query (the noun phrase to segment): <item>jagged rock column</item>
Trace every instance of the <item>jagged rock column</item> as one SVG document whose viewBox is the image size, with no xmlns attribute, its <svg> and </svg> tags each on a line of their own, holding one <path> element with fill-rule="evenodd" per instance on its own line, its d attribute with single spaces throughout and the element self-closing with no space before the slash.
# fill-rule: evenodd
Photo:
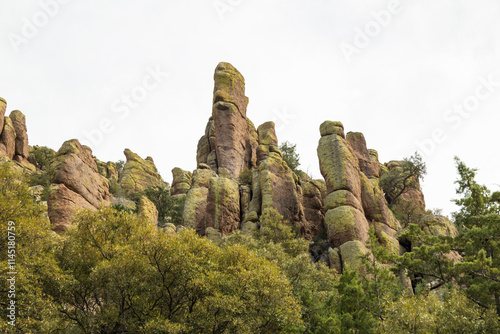
<svg viewBox="0 0 500 334">
<path fill-rule="evenodd" d="M 343 125 L 339 122 L 325 121 L 320 127 L 321 138 L 317 149 L 321 172 L 325 180 L 328 194 L 324 200 L 326 213 L 325 218 L 328 240 L 333 247 L 339 248 L 343 263 L 355 268 L 360 264 L 355 260 L 356 256 L 365 252 L 364 244 L 368 239 L 369 224 L 365 217 L 361 201 L 361 187 L 359 163 L 351 147 L 345 138 Z"/>
</svg>

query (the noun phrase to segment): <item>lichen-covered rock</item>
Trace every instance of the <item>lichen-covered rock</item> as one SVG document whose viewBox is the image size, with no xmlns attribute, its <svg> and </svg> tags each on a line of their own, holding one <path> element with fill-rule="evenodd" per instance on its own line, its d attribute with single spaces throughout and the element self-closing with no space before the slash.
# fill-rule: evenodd
<svg viewBox="0 0 500 334">
<path fill-rule="evenodd" d="M 126 157 L 126 162 L 120 177 L 119 183 L 124 190 L 128 192 L 139 192 L 144 190 L 147 188 L 155 186 L 165 186 L 165 184 L 162 180 L 152 159 L 143 159 L 129 149 L 125 149 L 124 153 Z"/>
<path fill-rule="evenodd" d="M 425 211 L 425 199 L 420 187 L 419 181 L 417 179 L 417 187 L 408 189 L 405 193 L 401 194 L 401 195 L 394 203 L 397 208 L 399 202 L 411 202 L 417 205 L 420 210 Z M 393 169 L 400 168 L 403 161 L 391 161 L 385 164 L 386 170 L 387 172 L 391 172 Z"/>
<path fill-rule="evenodd" d="M 17 160 L 21 162 L 27 160 L 28 154 L 28 139 L 26 121 L 24 114 L 19 110 L 15 110 L 11 112 L 10 117 L 16 134 L 15 143 L 15 155 L 20 157 Z"/>
<path fill-rule="evenodd" d="M 136 204 L 134 201 L 121 197 L 112 197 L 111 200 L 111 205 L 116 206 L 121 206 L 127 209 L 132 210 L 136 210 Z"/>
<path fill-rule="evenodd" d="M 342 273 L 342 262 L 340 256 L 340 250 L 337 248 L 331 248 L 331 246 L 328 250 L 328 253 L 329 267 L 336 270 L 338 274 L 339 273 Z"/>
<path fill-rule="evenodd" d="M 353 193 L 356 198 L 360 199 L 361 192 L 361 188 L 359 176 L 360 171 L 357 158 L 347 141 L 340 136 L 332 134 L 321 137 L 317 151 L 320 163 L 320 169 L 322 174 L 325 179 L 328 193 L 338 190 L 347 190 Z"/>
<path fill-rule="evenodd" d="M 191 172 L 183 170 L 180 168 L 176 167 L 172 169 L 173 181 L 172 182 L 171 195 L 186 194 L 192 186 L 193 176 Z"/>
<path fill-rule="evenodd" d="M 363 212 L 363 208 L 360 202 L 350 191 L 346 190 L 338 190 L 330 193 L 324 199 L 324 209 L 327 210 L 333 209 L 340 206 L 350 206 L 362 212 Z"/>
<path fill-rule="evenodd" d="M 423 231 L 427 234 L 433 236 L 444 236 L 455 237 L 458 235 L 458 231 L 454 223 L 444 216 L 437 215 L 433 215 L 423 220 L 420 226 Z"/>
<path fill-rule="evenodd" d="M 0 137 L 2 132 L 4 124 L 4 119 L 6 111 L 7 103 L 5 99 L 1 98 L 0 99 Z"/>
<path fill-rule="evenodd" d="M 192 177 L 192 187 L 202 187 L 209 188 L 210 183 L 210 179 L 217 176 L 216 172 L 210 169 L 198 169 L 193 172 Z"/>
<path fill-rule="evenodd" d="M 358 160 L 360 169 L 368 178 L 378 177 L 378 161 L 374 164 L 367 148 L 366 141 L 363 134 L 359 132 L 349 132 L 346 137 L 346 138 L 353 150 Z"/>
<path fill-rule="evenodd" d="M 51 176 L 51 182 L 55 184 L 63 184 L 69 189 L 80 195 L 88 202 L 96 208 L 109 205 L 109 182 L 99 174 L 97 166 L 91 154 L 81 146 L 78 140 L 74 139 L 65 142 L 56 154 L 56 156 L 51 166 L 53 173 Z"/>
<path fill-rule="evenodd" d="M 145 221 L 155 226 L 157 226 L 158 222 L 158 211 L 154 203 L 145 196 L 141 196 L 138 207 L 138 215 Z"/>
<path fill-rule="evenodd" d="M 374 221 L 382 223 L 395 230 L 402 228 L 394 216 L 392 212 L 389 208 L 383 192 L 378 186 L 377 183 L 373 184 L 373 182 L 367 178 L 363 172 L 360 176 L 362 188 L 362 203 L 365 215 L 368 221 Z"/>
<path fill-rule="evenodd" d="M 70 224 L 70 220 L 76 209 L 88 209 L 95 210 L 101 207 L 110 205 L 109 190 L 109 181 L 100 175 L 98 171 L 97 165 L 92 156 L 76 139 L 65 142 L 56 154 L 51 166 L 52 173 L 51 178 L 52 185 L 48 200 L 49 217 L 55 231 L 60 232 L 64 231 Z"/>
<path fill-rule="evenodd" d="M 210 180 L 207 202 L 208 202 L 207 206 L 206 227 L 212 227 L 224 236 L 239 228 L 240 218 L 240 196 L 238 183 L 226 177 L 212 177 Z"/>
<path fill-rule="evenodd" d="M 12 120 L 8 117 L 4 117 L 4 124 L 2 132 L 0 136 L 0 154 L 12 160 L 15 154 L 15 147 L 16 133 L 13 124 Z"/>
<path fill-rule="evenodd" d="M 205 225 L 207 210 L 208 188 L 202 187 L 196 187 L 189 190 L 186 196 L 186 200 L 184 205 L 183 218 L 183 226 L 194 229 L 200 234 L 204 234 L 205 230 Z"/>
<path fill-rule="evenodd" d="M 359 271 L 362 263 L 361 257 L 369 252 L 366 248 L 363 243 L 357 240 L 353 240 L 355 241 L 350 241 L 346 242 L 339 247 L 342 260 L 343 264 L 343 268 L 348 268 L 352 270 Z"/>
<path fill-rule="evenodd" d="M 162 228 L 162 229 L 165 234 L 175 234 L 177 231 L 177 229 L 175 225 L 171 223 L 166 223 Z"/>
<path fill-rule="evenodd" d="M 365 243 L 368 239 L 368 233 L 369 225 L 364 215 L 358 210 L 349 206 L 341 206 L 327 211 L 325 217 L 325 225 L 327 229 L 328 240 L 333 247 L 338 247 L 347 242 L 356 240 Z"/>
<path fill-rule="evenodd" d="M 323 203 L 323 198 L 326 192 L 326 183 L 322 180 L 310 180 L 306 181 L 302 181 L 301 183 L 303 203 L 303 207 L 305 218 L 309 223 L 311 230 L 311 234 L 313 237 L 321 234 L 325 230 L 324 223 L 323 224 L 325 211 Z"/>
<path fill-rule="evenodd" d="M 97 211 L 96 207 L 91 204 L 80 195 L 69 189 L 62 183 L 60 184 L 53 184 L 50 189 L 47 203 L 48 207 L 48 215 L 54 231 L 57 233 L 61 233 L 67 230 L 71 224 L 71 220 L 78 210 L 86 209 L 93 211 Z"/>
<path fill-rule="evenodd" d="M 96 159 L 94 159 L 98 167 L 98 171 L 102 176 L 108 178 L 106 179 L 112 180 L 117 182 L 118 180 L 118 174 L 116 164 L 117 163 L 109 161 L 107 162 L 103 162 L 95 158 Z"/>
<path fill-rule="evenodd" d="M 345 139 L 344 128 L 342 123 L 337 121 L 324 121 L 320 126 L 320 133 L 322 137 L 324 136 L 333 135 L 337 135 Z"/>
</svg>

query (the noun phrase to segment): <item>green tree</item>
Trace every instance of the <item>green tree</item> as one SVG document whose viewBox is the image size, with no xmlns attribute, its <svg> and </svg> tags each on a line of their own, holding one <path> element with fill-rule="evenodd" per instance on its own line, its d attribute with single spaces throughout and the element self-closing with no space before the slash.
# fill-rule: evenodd
<svg viewBox="0 0 500 334">
<path fill-rule="evenodd" d="M 419 189 L 420 182 L 426 173 L 426 166 L 421 157 L 417 152 L 409 158 L 406 158 L 402 161 L 398 163 L 398 165 L 391 168 L 380 177 L 380 187 L 384 190 L 386 198 L 389 204 L 395 204 L 400 196 L 412 189 Z"/>
<path fill-rule="evenodd" d="M 170 195 L 170 188 L 160 186 L 148 187 L 150 188 L 145 189 L 144 193 L 148 199 L 152 201 L 155 205 L 158 211 L 158 223 L 159 227 L 163 227 L 167 223 L 172 223 L 177 226 L 182 223 L 182 217 L 184 206 L 185 201 L 185 197 L 178 197 Z"/>
<path fill-rule="evenodd" d="M 299 166 L 300 166 L 300 157 L 298 153 L 296 151 L 296 144 L 293 144 L 287 141 L 284 141 L 279 147 L 283 155 L 283 159 L 291 169 L 295 172 L 297 171 Z"/>
<path fill-rule="evenodd" d="M 62 279 L 64 275 L 58 267 L 53 253 L 58 244 L 59 238 L 51 229 L 50 223 L 45 215 L 47 209 L 34 201 L 24 176 L 8 162 L 1 162 L 0 167 L 0 221 L 1 237 L 0 246 L 2 279 L 0 281 L 0 331 L 16 333 L 38 333 L 53 332 L 60 328 L 61 320 L 56 305 L 50 295 L 57 290 L 57 286 L 52 283 Z M 12 319 L 7 318 L 7 303 L 14 299 L 16 308 L 15 327 L 7 323 Z M 15 279 L 15 291 L 11 291 L 9 281 L 14 275 Z M 7 261 L 8 254 L 10 259 L 16 261 L 11 268 Z M 8 274 L 15 271 L 17 274 Z"/>
</svg>

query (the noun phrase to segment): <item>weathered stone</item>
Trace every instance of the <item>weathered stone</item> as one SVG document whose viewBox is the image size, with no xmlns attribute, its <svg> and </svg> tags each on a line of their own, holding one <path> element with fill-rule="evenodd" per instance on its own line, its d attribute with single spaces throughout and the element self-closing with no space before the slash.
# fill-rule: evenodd
<svg viewBox="0 0 500 334">
<path fill-rule="evenodd" d="M 211 177 L 207 201 L 208 202 L 207 206 L 206 227 L 212 227 L 218 231 L 224 236 L 239 228 L 240 218 L 240 202 L 239 187 L 236 181 L 224 177 Z"/>
<path fill-rule="evenodd" d="M 213 104 L 215 105 L 217 102 L 222 101 L 233 104 L 235 105 L 239 113 L 245 118 L 246 116 L 246 110 L 248 103 L 248 97 L 245 96 L 245 82 L 244 78 L 236 68 L 230 64 L 225 62 L 220 62 L 215 70 L 214 77 L 214 85 Z"/>
<path fill-rule="evenodd" d="M 47 203 L 48 207 L 48 213 L 54 232 L 61 233 L 67 230 L 71 224 L 71 220 L 78 210 L 87 209 L 87 210 L 96 211 L 96 207 L 89 203 L 87 200 L 77 193 L 69 189 L 63 184 L 53 184 L 50 189 Z"/>
<path fill-rule="evenodd" d="M 188 192 L 192 185 L 193 180 L 193 176 L 191 172 L 183 170 L 180 168 L 176 167 L 172 169 L 173 180 L 172 182 L 171 195 L 184 194 Z"/>
<path fill-rule="evenodd" d="M 246 221 L 248 222 L 243 223 L 241 229 L 241 233 L 248 236 L 253 236 L 254 234 L 258 229 L 258 225 L 256 222 L 250 221 Z"/>
<path fill-rule="evenodd" d="M 138 207 L 138 215 L 145 221 L 155 226 L 157 226 L 158 222 L 158 211 L 154 203 L 145 196 L 141 196 Z"/>
<path fill-rule="evenodd" d="M 4 117 L 4 124 L 2 132 L 0 136 L 0 154 L 12 160 L 15 154 L 15 147 L 16 133 L 13 124 L 12 120 L 8 117 Z"/>
<path fill-rule="evenodd" d="M 337 135 L 345 139 L 344 128 L 342 123 L 337 121 L 324 121 L 320 126 L 320 133 L 322 137 L 324 136 L 333 135 Z"/>
<path fill-rule="evenodd" d="M 357 159 L 352 149 L 346 140 L 337 135 L 322 136 L 319 142 L 318 151 L 317 149 L 320 165 L 320 169 L 322 174 L 325 179 L 328 193 L 338 190 L 347 190 L 353 193 L 356 198 L 360 199 L 361 192 L 361 188 L 359 176 L 360 171 Z"/>
<path fill-rule="evenodd" d="M 327 230 L 328 240 L 333 247 L 338 247 L 348 241 L 358 240 L 364 243 L 368 240 L 368 233 L 369 225 L 364 215 L 360 211 L 348 206 L 341 206 L 327 211 L 325 217 L 325 225 Z"/>
<path fill-rule="evenodd" d="M 6 111 L 7 103 L 3 98 L 0 98 L 0 137 L 4 126 L 4 119 Z"/>
<path fill-rule="evenodd" d="M 241 184 L 240 186 L 239 184 L 240 198 L 240 204 L 241 218 L 243 218 L 246 212 L 247 213 L 248 212 L 251 199 L 251 186 L 246 184 Z"/>
<path fill-rule="evenodd" d="M 193 172 L 193 177 L 192 175 L 193 183 L 192 187 L 203 187 L 208 188 L 210 184 L 210 179 L 217 176 L 217 175 L 213 170 L 209 169 L 198 169 Z"/>
<path fill-rule="evenodd" d="M 160 176 L 152 159 L 143 159 L 129 149 L 125 149 L 124 153 L 126 157 L 126 162 L 120 177 L 119 183 L 124 190 L 130 192 L 139 192 L 144 190 L 147 188 L 155 186 L 165 186 L 165 184 Z"/>
<path fill-rule="evenodd" d="M 350 191 L 344 190 L 337 190 L 327 195 L 324 199 L 324 209 L 327 210 L 333 209 L 340 206 L 350 206 L 362 212 L 363 212 L 363 208 L 360 202 Z"/>
<path fill-rule="evenodd" d="M 115 205 L 124 207 L 127 209 L 131 210 L 135 210 L 136 208 L 136 204 L 134 201 L 121 197 L 112 197 L 111 200 L 111 205 L 115 206 Z"/>
<path fill-rule="evenodd" d="M 375 176 L 376 178 L 380 177 L 380 164 L 377 151 L 372 149 L 368 149 L 369 155 L 370 155 L 370 159 L 372 163 L 374 172 L 375 172 Z"/>
<path fill-rule="evenodd" d="M 361 172 L 360 177 L 362 188 L 362 203 L 365 215 L 368 221 L 376 221 L 384 224 L 395 230 L 400 229 L 400 225 L 389 208 L 383 192 L 375 183 L 375 185 Z"/>
<path fill-rule="evenodd" d="M 328 250 L 328 253 L 329 267 L 336 270 L 338 274 L 342 273 L 342 262 L 340 256 L 340 252 L 338 248 L 331 248 L 331 246 Z"/>
<path fill-rule="evenodd" d="M 425 211 L 425 199 L 420 187 L 419 181 L 417 179 L 417 188 L 410 188 L 397 199 L 394 204 L 398 207 L 398 203 L 403 201 L 415 203 L 421 211 Z M 403 161 L 391 161 L 385 164 L 388 172 L 391 172 L 393 169 L 400 168 Z"/>
<path fill-rule="evenodd" d="M 324 211 L 323 201 L 324 191 L 326 191 L 326 186 L 323 180 L 310 180 L 308 181 L 302 181 L 301 185 L 302 189 L 303 206 L 305 218 L 308 222 L 310 227 L 312 237 L 320 235 L 325 229 L 323 224 L 325 209 Z"/>
<path fill-rule="evenodd" d="M 33 197 L 36 201 L 40 201 L 41 200 L 41 196 L 43 192 L 44 188 L 42 185 L 38 185 L 30 187 L 30 191 L 33 196 Z"/>
<path fill-rule="evenodd" d="M 245 213 L 244 221 L 245 223 L 250 221 L 255 222 L 257 222 L 259 219 L 258 213 L 255 211 L 249 211 L 246 215 Z"/>
<path fill-rule="evenodd" d="M 162 228 L 163 232 L 166 234 L 175 234 L 177 229 L 175 225 L 171 223 L 166 223 Z"/>
<path fill-rule="evenodd" d="M 220 244 L 222 241 L 222 237 L 220 232 L 216 229 L 212 227 L 207 227 L 209 228 L 206 228 L 204 235 L 211 241 L 216 244 Z"/>
<path fill-rule="evenodd" d="M 202 187 L 198 187 L 196 188 L 191 188 L 186 195 L 186 199 L 184 207 L 183 216 L 183 226 L 195 229 L 199 234 L 203 234 L 205 231 L 206 211 L 207 207 L 208 188 Z"/>
<path fill-rule="evenodd" d="M 359 132 L 349 132 L 346 138 L 353 150 L 358 160 L 360 169 L 368 178 L 378 177 L 378 161 L 374 164 L 368 150 L 366 145 L 366 141 L 363 134 Z"/>
<path fill-rule="evenodd" d="M 69 189 L 83 197 L 88 202 L 96 208 L 109 205 L 109 182 L 98 173 L 97 166 L 91 154 L 81 146 L 78 140 L 74 139 L 65 142 L 56 154 L 56 156 L 51 166 L 53 172 L 51 181 L 55 184 L 63 184 Z"/>
<path fill-rule="evenodd" d="M 262 124 L 257 128 L 258 138 L 259 145 L 272 145 L 277 146 L 278 142 L 275 130 L 275 123 L 271 121 Z"/>
<path fill-rule="evenodd" d="M 15 110 L 11 112 L 10 117 L 11 120 L 16 133 L 15 146 L 15 155 L 19 156 L 25 160 L 27 159 L 28 155 L 28 137 L 27 133 L 26 120 L 24 115 L 20 110 Z"/>
<path fill-rule="evenodd" d="M 199 163 L 197 169 L 204 169 L 209 170 L 211 169 L 210 166 L 204 163 L 200 163 L 200 165 Z"/>
<path fill-rule="evenodd" d="M 343 264 L 343 268 L 348 268 L 355 271 L 359 271 L 362 263 L 361 257 L 369 252 L 366 248 L 363 243 L 357 240 L 353 240 L 355 241 L 350 241 L 346 242 L 339 247 L 342 260 Z"/>
</svg>

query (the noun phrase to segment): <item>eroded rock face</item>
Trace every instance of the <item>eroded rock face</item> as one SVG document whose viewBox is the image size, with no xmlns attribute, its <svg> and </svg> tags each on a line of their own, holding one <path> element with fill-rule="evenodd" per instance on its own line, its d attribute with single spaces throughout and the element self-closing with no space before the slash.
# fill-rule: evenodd
<svg viewBox="0 0 500 334">
<path fill-rule="evenodd" d="M 24 115 L 18 110 L 11 111 L 10 117 L 16 134 L 15 143 L 15 156 L 20 157 L 15 160 L 22 161 L 26 161 L 28 156 L 28 137 L 27 133 L 26 120 Z"/>
<path fill-rule="evenodd" d="M 368 234 L 369 224 L 364 214 L 361 203 L 361 187 L 359 163 L 357 158 L 349 143 L 343 138 L 344 130 L 343 125 L 339 122 L 326 121 L 320 127 L 320 132 L 322 136 L 319 142 L 318 151 L 321 172 L 325 179 L 328 194 L 325 200 L 325 205 L 327 209 L 325 216 L 325 225 L 327 230 L 328 240 L 333 247 L 339 247 L 343 244 L 350 241 L 359 241 L 363 243 L 368 240 Z"/>
<path fill-rule="evenodd" d="M 239 228 L 240 220 L 240 199 L 239 186 L 237 182 L 228 178 L 219 176 L 210 178 L 209 185 L 206 224 L 206 228 L 212 227 L 223 235 L 227 235 L 235 230 Z"/>
<path fill-rule="evenodd" d="M 188 171 L 182 170 L 181 168 L 175 167 L 177 168 L 172 169 L 173 180 L 172 182 L 171 195 L 186 194 L 189 190 L 191 188 L 192 182 L 192 173 Z"/>
<path fill-rule="evenodd" d="M 120 177 L 119 183 L 124 190 L 130 192 L 139 192 L 144 190 L 147 188 L 155 186 L 164 186 L 166 185 L 162 180 L 153 161 L 150 157 L 143 159 L 129 149 L 125 149 L 124 153 L 126 157 L 126 162 Z"/>
<path fill-rule="evenodd" d="M 145 196 L 141 196 L 138 207 L 138 215 L 146 222 L 155 226 L 157 226 L 158 222 L 158 211 L 154 203 Z"/>
<path fill-rule="evenodd" d="M 257 142 L 255 136 L 255 129 L 252 123 L 247 120 L 246 113 L 248 99 L 245 95 L 245 85 L 243 76 L 229 63 L 220 63 L 217 67 L 214 74 L 214 91 L 212 115 L 207 125 L 204 136 L 200 138 L 197 150 L 197 164 L 205 163 L 215 171 L 219 168 L 226 168 L 232 177 L 236 179 L 245 167 L 250 168 L 254 165 L 256 160 L 255 153 Z"/>
<path fill-rule="evenodd" d="M 0 138 L 4 125 L 4 119 L 6 111 L 7 103 L 3 98 L 0 98 Z"/>
<path fill-rule="evenodd" d="M 4 156 L 12 160 L 15 154 L 15 147 L 16 133 L 13 124 L 12 120 L 8 117 L 4 117 L 4 123 L 2 132 L 0 136 L 0 153 Z"/>
<path fill-rule="evenodd" d="M 51 166 L 53 172 L 51 176 L 52 185 L 48 200 L 49 217 L 55 231 L 60 232 L 64 231 L 71 223 L 71 219 L 77 209 L 88 209 L 95 210 L 103 206 L 107 206 L 110 204 L 109 191 L 109 181 L 98 173 L 97 165 L 90 152 L 81 145 L 78 140 L 74 139 L 65 142 L 59 150 Z"/>
</svg>

